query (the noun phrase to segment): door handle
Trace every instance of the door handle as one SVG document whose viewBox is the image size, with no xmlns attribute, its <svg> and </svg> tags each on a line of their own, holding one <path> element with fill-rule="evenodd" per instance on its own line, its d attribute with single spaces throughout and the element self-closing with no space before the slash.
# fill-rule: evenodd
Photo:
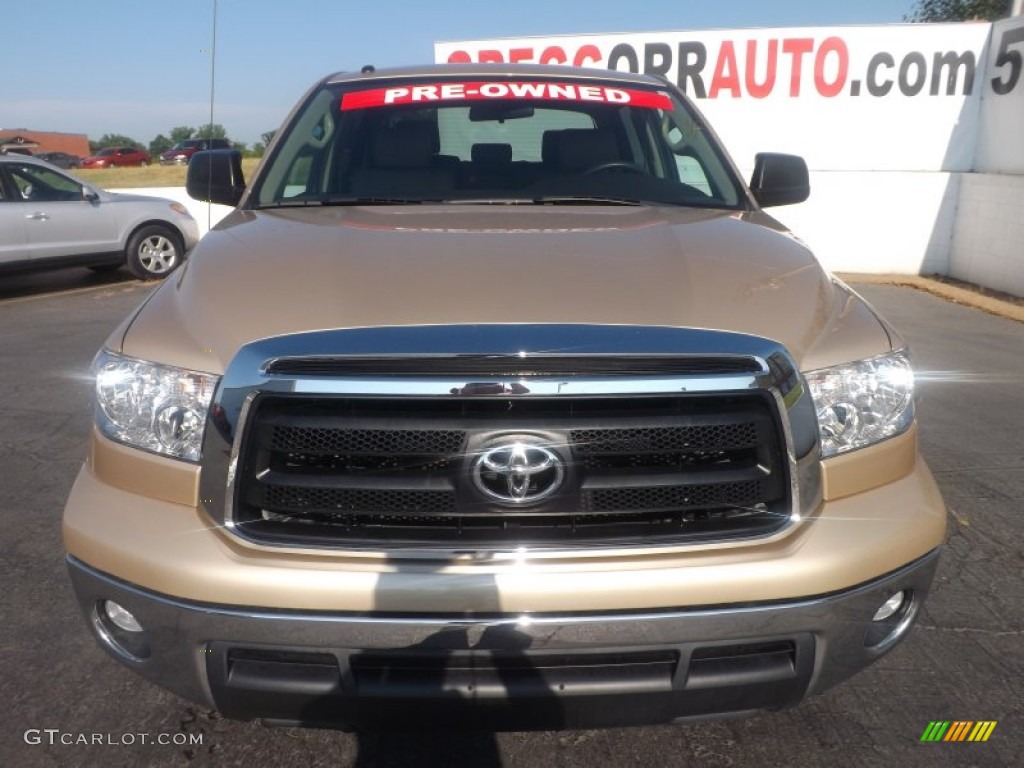
<svg viewBox="0 0 1024 768">
<path fill-rule="evenodd" d="M 25 218 L 29 220 L 40 220 L 38 221 L 48 220 L 50 217 L 48 213 L 42 212 L 37 212 L 30 214 L 26 215 Z"/>
</svg>

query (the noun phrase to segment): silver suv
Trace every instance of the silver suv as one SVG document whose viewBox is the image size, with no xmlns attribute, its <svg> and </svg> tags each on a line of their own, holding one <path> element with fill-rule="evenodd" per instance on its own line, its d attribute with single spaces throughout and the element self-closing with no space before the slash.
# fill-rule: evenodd
<svg viewBox="0 0 1024 768">
<path fill-rule="evenodd" d="M 161 279 L 177 267 L 198 240 L 198 225 L 182 204 L 167 199 L 131 194 L 115 194 L 91 186 L 38 159 L 20 155 L 2 155 L 0 159 L 0 272 L 30 271 L 82 265 L 101 272 L 125 266 L 139 279 Z"/>
</svg>

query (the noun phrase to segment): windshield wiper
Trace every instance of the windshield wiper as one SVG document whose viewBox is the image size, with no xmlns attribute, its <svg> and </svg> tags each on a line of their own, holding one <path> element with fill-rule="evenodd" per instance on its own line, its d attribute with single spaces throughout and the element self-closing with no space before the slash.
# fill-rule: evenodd
<svg viewBox="0 0 1024 768">
<path fill-rule="evenodd" d="M 543 195 L 538 196 L 519 198 L 460 198 L 444 200 L 444 204 L 457 205 L 519 206 L 544 205 L 548 204 L 609 205 L 618 205 L 635 206 L 652 204 L 638 199 L 619 197 Z"/>
<path fill-rule="evenodd" d="M 410 205 L 436 202 L 440 202 L 440 200 L 391 196 L 361 196 L 357 197 L 338 197 L 317 199 L 316 203 L 323 206 L 346 206 L 383 205 Z"/>
<path fill-rule="evenodd" d="M 633 198 L 619 197 L 585 196 L 540 196 L 531 199 L 532 204 L 543 205 L 549 204 L 556 205 L 569 204 L 567 205 L 613 205 L 636 206 L 648 205 L 652 203 Z"/>
<path fill-rule="evenodd" d="M 361 206 L 384 205 L 416 205 L 425 203 L 442 202 L 438 200 L 381 196 L 366 196 L 364 197 L 310 198 L 283 200 L 258 206 L 261 209 L 267 209 L 301 207 L 332 206 Z"/>
</svg>

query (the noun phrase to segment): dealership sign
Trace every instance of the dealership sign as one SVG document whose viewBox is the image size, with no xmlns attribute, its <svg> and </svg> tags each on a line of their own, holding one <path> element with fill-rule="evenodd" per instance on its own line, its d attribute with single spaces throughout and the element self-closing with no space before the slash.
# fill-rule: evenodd
<svg viewBox="0 0 1024 768">
<path fill-rule="evenodd" d="M 709 117 L 740 165 L 748 168 L 757 150 L 788 151 L 804 155 L 814 170 L 971 170 L 982 121 L 982 100 L 1021 100 L 1024 96 L 1024 19 L 995 25 L 984 23 L 612 34 L 439 43 L 435 47 L 436 61 L 454 63 L 532 63 L 569 65 L 653 74 L 668 78 L 686 92 Z"/>
</svg>

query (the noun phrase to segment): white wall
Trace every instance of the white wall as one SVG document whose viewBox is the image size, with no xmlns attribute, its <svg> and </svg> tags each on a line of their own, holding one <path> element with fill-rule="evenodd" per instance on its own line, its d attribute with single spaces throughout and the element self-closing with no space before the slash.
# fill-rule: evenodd
<svg viewBox="0 0 1024 768">
<path fill-rule="evenodd" d="M 945 273 L 953 277 L 1019 296 L 1024 296 L 1024 175 L 976 174 L 963 174 L 955 228 L 953 234 L 949 270 Z"/>
<path fill-rule="evenodd" d="M 1024 86 L 1024 68 L 1019 68 L 1015 88 L 1000 94 L 993 85 L 983 90 L 980 107 L 980 126 L 973 171 L 963 176 L 950 252 L 949 276 L 1024 297 Z M 1001 83 L 1009 84 L 1014 74 L 1012 59 L 1024 56 L 1024 18 L 1017 17 L 995 23 L 992 28 L 987 74 Z M 1006 64 L 995 66 L 1001 55 Z"/>
<path fill-rule="evenodd" d="M 949 267 L 949 248 L 952 237 L 960 179 L 965 174 L 936 172 L 917 172 L 811 171 L 811 197 L 803 204 L 769 209 L 770 213 L 790 228 L 809 246 L 827 269 L 838 272 L 910 274 L 946 274 Z"/>
</svg>

